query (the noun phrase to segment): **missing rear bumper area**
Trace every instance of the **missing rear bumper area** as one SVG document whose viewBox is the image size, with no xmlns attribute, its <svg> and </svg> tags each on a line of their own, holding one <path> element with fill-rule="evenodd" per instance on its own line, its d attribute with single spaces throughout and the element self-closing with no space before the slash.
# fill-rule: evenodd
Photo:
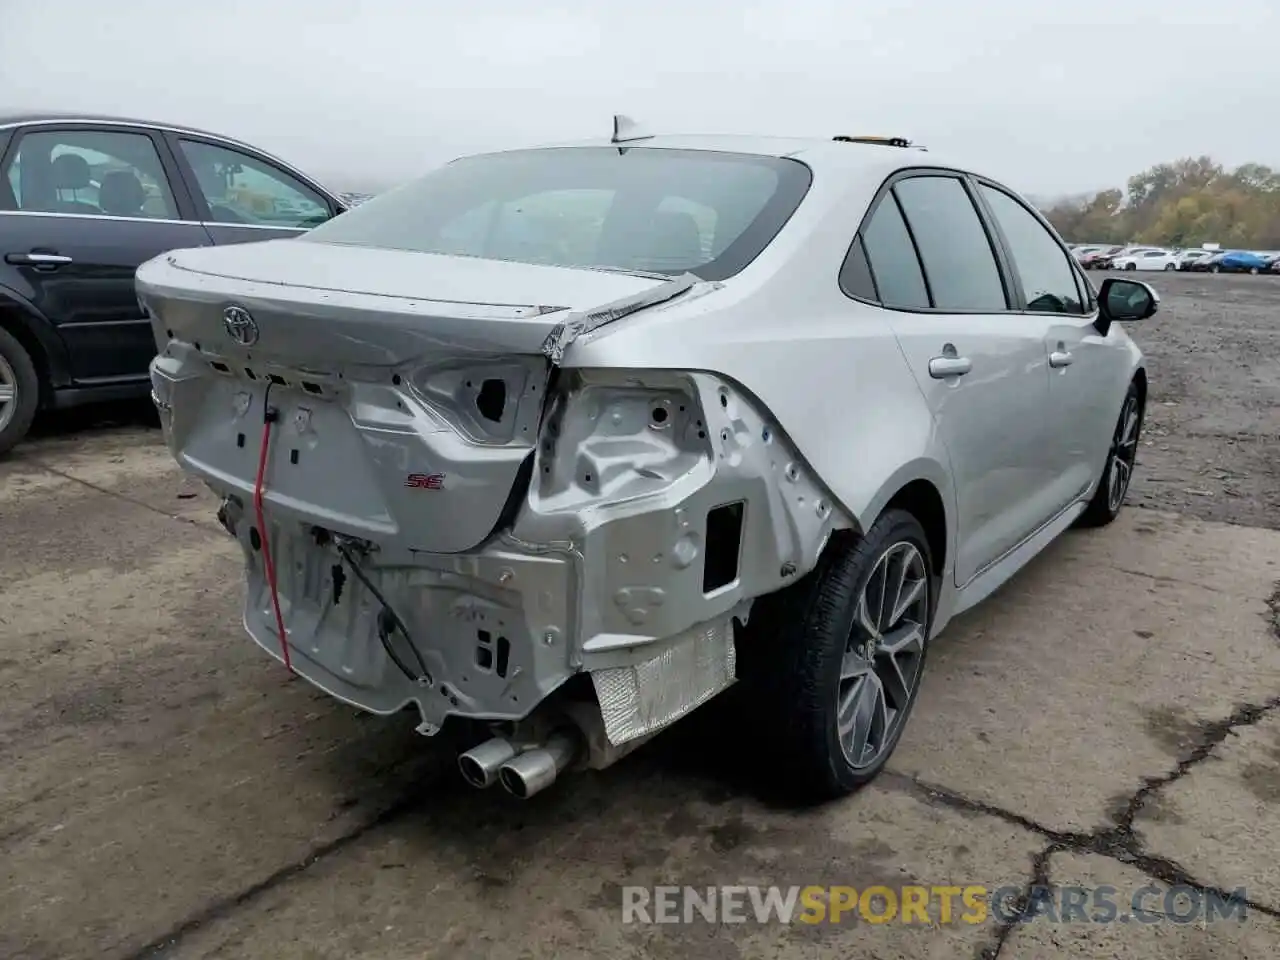
<svg viewBox="0 0 1280 960">
<path fill-rule="evenodd" d="M 434 733 L 452 716 L 511 723 L 548 709 L 569 678 L 589 674 L 607 746 L 637 743 L 730 686 L 735 676 L 735 625 L 747 622 L 753 599 L 785 586 L 813 567 L 831 531 L 848 524 L 774 423 L 744 394 L 711 375 L 594 372 L 573 374 L 549 402 L 529 481 L 512 523 L 473 551 L 449 554 L 423 551 L 396 536 L 362 542 L 358 572 L 347 568 L 332 539 L 315 536 L 321 519 L 294 501 L 271 502 L 266 536 L 232 496 L 220 514 L 242 546 L 247 564 L 246 627 L 262 648 L 281 659 L 281 644 L 263 560 L 264 539 L 272 557 L 293 669 L 327 692 L 364 710 L 386 715 L 412 705 L 421 715 L 423 732 Z M 404 629 L 387 630 L 387 607 Z"/>
</svg>

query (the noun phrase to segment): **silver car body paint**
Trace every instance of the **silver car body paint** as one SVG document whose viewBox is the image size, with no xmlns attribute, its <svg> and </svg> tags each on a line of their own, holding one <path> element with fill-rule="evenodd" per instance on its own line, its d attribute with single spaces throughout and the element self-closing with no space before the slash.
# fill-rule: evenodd
<svg viewBox="0 0 1280 960">
<path fill-rule="evenodd" d="M 1100 336 L 1090 315 L 898 313 L 853 300 L 835 282 L 854 233 L 887 177 L 914 166 L 951 169 L 936 155 L 898 148 L 808 140 L 656 137 L 644 145 L 795 157 L 814 171 L 810 191 L 773 241 L 737 275 L 716 283 L 288 240 L 174 252 L 147 263 L 138 272 L 138 295 L 151 315 L 160 352 L 151 373 L 167 441 L 178 462 L 227 499 L 227 523 L 243 546 L 247 572 L 245 628 L 268 653 L 281 656 L 270 596 L 250 527 L 265 393 L 280 413 L 264 497 L 294 669 L 336 697 L 379 714 L 416 704 L 428 734 L 453 715 L 492 720 L 523 719 L 576 672 L 591 674 L 610 745 L 634 743 L 677 719 L 733 682 L 735 622 L 746 622 L 754 598 L 788 585 L 811 569 L 836 528 L 864 529 L 907 484 L 929 484 L 944 504 L 945 551 L 934 630 L 996 588 L 1078 517 L 1099 478 L 1116 416 L 1142 355 L 1118 324 Z M 432 674 L 428 685 L 394 669 L 377 638 L 377 603 L 353 576 L 335 602 L 336 552 L 313 535 L 316 527 L 364 543 L 365 570 L 408 627 Z M 709 510 L 742 505 L 737 569 L 728 584 L 704 591 Z M 930 379 L 924 368 L 948 343 L 974 360 L 962 383 Z M 242 349 L 221 328 L 228 303 L 246 309 L 261 332 L 257 344 Z M 477 414 L 483 389 L 505 396 L 497 419 Z M 1076 364 L 1051 370 L 1047 357 L 1055 349 L 1074 351 Z"/>
</svg>

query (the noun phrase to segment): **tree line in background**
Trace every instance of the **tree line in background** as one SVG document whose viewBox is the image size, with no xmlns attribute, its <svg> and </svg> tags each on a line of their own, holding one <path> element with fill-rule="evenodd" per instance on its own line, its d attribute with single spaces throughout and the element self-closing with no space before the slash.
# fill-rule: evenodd
<svg viewBox="0 0 1280 960">
<path fill-rule="evenodd" d="M 1057 201 L 1042 211 L 1068 242 L 1139 243 L 1175 247 L 1197 247 L 1204 243 L 1219 243 L 1224 248 L 1280 249 L 1280 172 L 1253 162 L 1228 170 L 1207 156 L 1160 164 L 1130 178 L 1126 190 L 1112 189 Z"/>
</svg>

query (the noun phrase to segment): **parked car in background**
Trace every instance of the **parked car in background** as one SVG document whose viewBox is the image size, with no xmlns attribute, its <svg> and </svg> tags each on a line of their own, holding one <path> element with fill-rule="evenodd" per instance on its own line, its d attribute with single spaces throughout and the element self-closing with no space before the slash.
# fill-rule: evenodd
<svg viewBox="0 0 1280 960">
<path fill-rule="evenodd" d="M 1083 262 L 1085 258 L 1109 248 L 1098 245 L 1078 245 L 1072 248 L 1072 253 L 1078 262 Z"/>
<path fill-rule="evenodd" d="M 1157 294 L 1141 281 L 1111 276 L 1096 293 L 1046 219 L 1014 191 L 899 141 L 628 136 L 619 118 L 611 141 L 468 156 L 362 205 L 295 240 L 182 252 L 145 263 L 136 280 L 160 349 L 151 371 L 165 439 L 179 464 L 224 497 L 219 519 L 246 555 L 245 629 L 262 650 L 333 697 L 379 715 L 412 708 L 427 736 L 459 721 L 481 741 L 458 759 L 467 782 L 529 798 L 572 769 L 603 768 L 738 681 L 754 766 L 812 800 L 845 794 L 871 781 L 888 761 L 914 708 L 931 641 L 954 615 L 980 602 L 1072 525 L 1107 525 L 1121 511 L 1138 452 L 1148 381 L 1142 354 L 1123 327 L 1157 311 Z"/>
<path fill-rule="evenodd" d="M 0 455 L 21 441 L 39 407 L 68 407 L 103 400 L 148 396 L 148 365 L 155 354 L 155 340 L 133 290 L 138 265 L 167 250 L 296 236 L 347 209 L 337 197 L 296 169 L 254 147 L 216 134 L 165 124 L 100 117 L 35 115 L 0 117 L 0 391 Z"/>
<path fill-rule="evenodd" d="M 1245 251 L 1229 251 L 1216 258 L 1209 267 L 1210 272 L 1244 273 L 1258 274 L 1266 270 L 1269 264 L 1266 258 L 1258 254 Z"/>
<path fill-rule="evenodd" d="M 1117 260 L 1123 257 L 1127 257 L 1147 250 L 1156 249 L 1149 246 L 1125 245 L 1116 250 L 1096 259 L 1094 263 L 1094 269 L 1101 269 L 1108 270 L 1113 269 Z"/>
<path fill-rule="evenodd" d="M 1178 258 L 1176 254 L 1164 249 L 1143 249 L 1128 252 L 1117 256 L 1111 261 L 1111 267 L 1116 270 L 1137 271 L 1172 271 L 1177 269 Z"/>
<path fill-rule="evenodd" d="M 1188 265 L 1188 270 L 1192 272 L 1210 272 L 1219 264 L 1222 258 L 1226 256 L 1226 252 L 1220 251 L 1215 251 L 1208 256 L 1194 260 Z"/>
<path fill-rule="evenodd" d="M 1280 274 L 1280 254 L 1275 254 L 1268 258 L 1266 272 Z"/>
<path fill-rule="evenodd" d="M 1113 258 L 1124 251 L 1125 247 L 1121 245 L 1112 245 L 1085 255 L 1078 260 L 1085 270 L 1098 269 L 1109 269 Z"/>
<path fill-rule="evenodd" d="M 1194 269 L 1194 265 L 1201 261 L 1206 260 L 1215 255 L 1217 251 L 1198 249 L 1190 249 L 1179 252 L 1177 262 L 1177 269 L 1180 271 L 1190 271 Z"/>
</svg>

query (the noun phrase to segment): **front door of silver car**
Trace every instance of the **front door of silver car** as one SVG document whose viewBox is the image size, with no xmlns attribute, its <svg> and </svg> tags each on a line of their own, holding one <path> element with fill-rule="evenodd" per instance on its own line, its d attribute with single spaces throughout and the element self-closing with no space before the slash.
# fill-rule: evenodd
<svg viewBox="0 0 1280 960">
<path fill-rule="evenodd" d="M 862 228 L 862 238 L 881 303 L 944 440 L 951 461 L 957 508 L 956 583 L 961 586 L 1024 539 L 1043 521 L 1049 506 L 1046 492 L 1053 481 L 1041 450 L 1047 426 L 1048 374 L 1044 343 L 1049 320 L 1013 314 L 995 250 L 964 181 L 958 174 L 936 173 L 907 175 L 895 181 L 879 198 Z"/>
<path fill-rule="evenodd" d="M 1050 323 L 1046 341 L 1050 371 L 1047 431 L 1042 442 L 1042 455 L 1052 470 L 1050 504 L 1055 512 L 1071 505 L 1099 479 L 1112 426 L 1130 379 L 1131 361 L 1127 351 L 1114 349 L 1119 340 L 1128 336 L 1118 325 L 1099 330 L 1097 297 L 1083 274 L 1073 264 L 1062 243 L 1037 214 L 1005 189 L 988 181 L 979 185 L 979 194 L 1008 250 L 1027 315 Z"/>
</svg>

